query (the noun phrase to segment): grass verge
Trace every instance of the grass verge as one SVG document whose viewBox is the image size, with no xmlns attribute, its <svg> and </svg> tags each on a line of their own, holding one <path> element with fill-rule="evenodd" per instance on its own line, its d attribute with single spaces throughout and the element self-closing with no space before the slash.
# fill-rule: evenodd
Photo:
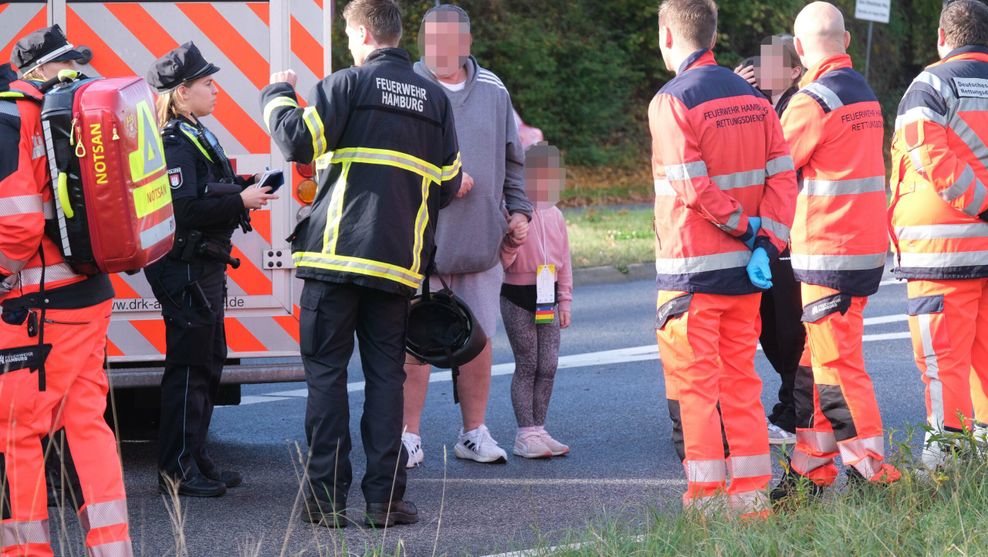
<svg viewBox="0 0 988 557">
<path fill-rule="evenodd" d="M 657 512 L 648 522 L 644 532 L 616 523 L 594 526 L 553 550 L 546 548 L 535 554 L 573 557 L 592 556 L 727 555 L 736 556 L 793 555 L 903 556 L 988 555 L 988 530 L 984 526 L 988 513 L 988 465 L 983 452 L 973 451 L 970 457 L 955 457 L 952 463 L 938 473 L 926 474 L 914 467 L 908 443 L 899 444 L 895 459 L 904 477 L 892 486 L 848 486 L 832 489 L 819 498 L 803 501 L 764 520 L 742 521 L 725 516 L 702 518 L 686 513 Z"/>
<path fill-rule="evenodd" d="M 565 210 L 573 264 L 574 268 L 605 266 L 614 266 L 621 270 L 631 264 L 649 261 L 654 261 L 655 236 L 652 224 L 652 209 L 646 205 L 626 208 L 592 207 Z"/>
</svg>

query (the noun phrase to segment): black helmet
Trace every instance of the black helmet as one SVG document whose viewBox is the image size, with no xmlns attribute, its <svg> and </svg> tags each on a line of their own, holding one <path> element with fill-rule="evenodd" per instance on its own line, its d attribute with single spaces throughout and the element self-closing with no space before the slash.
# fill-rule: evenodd
<svg viewBox="0 0 988 557">
<path fill-rule="evenodd" d="M 420 360 L 440 368 L 456 368 L 471 361 L 481 353 L 487 342 L 487 336 L 467 305 L 447 288 L 433 293 L 426 292 L 413 298 L 410 305 L 406 338 L 406 350 Z M 427 282 L 424 288 L 428 289 Z"/>
</svg>

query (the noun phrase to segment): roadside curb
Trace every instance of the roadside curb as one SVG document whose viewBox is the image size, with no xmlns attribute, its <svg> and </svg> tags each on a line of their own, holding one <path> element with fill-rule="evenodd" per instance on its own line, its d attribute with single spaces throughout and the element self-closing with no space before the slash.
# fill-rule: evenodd
<svg viewBox="0 0 988 557">
<path fill-rule="evenodd" d="M 648 263 L 637 263 L 628 265 L 625 269 L 620 270 L 614 266 L 606 266 L 574 269 L 573 274 L 574 285 L 578 286 L 598 284 L 605 284 L 629 282 L 655 278 L 654 263 Z"/>
</svg>

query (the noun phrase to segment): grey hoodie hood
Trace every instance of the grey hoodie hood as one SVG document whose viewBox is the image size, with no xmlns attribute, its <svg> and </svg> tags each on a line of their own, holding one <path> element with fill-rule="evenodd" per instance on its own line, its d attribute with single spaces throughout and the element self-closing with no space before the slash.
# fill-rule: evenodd
<svg viewBox="0 0 988 557">
<path fill-rule="evenodd" d="M 480 66 L 471 55 L 466 64 L 467 80 L 461 91 L 443 90 L 451 101 L 464 172 L 474 178 L 475 186 L 464 197 L 455 199 L 439 214 L 436 236 L 437 251 L 436 262 L 437 271 L 443 274 L 475 273 L 487 270 L 499 264 L 500 244 L 507 230 L 508 213 L 521 213 L 531 217 L 532 207 L 525 193 L 524 176 L 524 153 L 519 140 L 509 93 L 503 83 L 496 75 Z M 419 61 L 413 67 L 418 74 L 442 85 L 423 62 Z"/>
</svg>

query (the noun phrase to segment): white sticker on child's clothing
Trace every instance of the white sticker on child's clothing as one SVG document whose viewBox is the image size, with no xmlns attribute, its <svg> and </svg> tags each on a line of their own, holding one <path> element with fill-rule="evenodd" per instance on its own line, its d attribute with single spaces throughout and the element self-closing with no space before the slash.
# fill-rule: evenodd
<svg viewBox="0 0 988 557">
<path fill-rule="evenodd" d="M 537 288 L 537 304 L 554 304 L 556 301 L 555 297 L 556 269 L 555 265 L 550 264 L 548 265 L 539 265 L 537 269 L 537 280 L 536 284 Z"/>
</svg>

